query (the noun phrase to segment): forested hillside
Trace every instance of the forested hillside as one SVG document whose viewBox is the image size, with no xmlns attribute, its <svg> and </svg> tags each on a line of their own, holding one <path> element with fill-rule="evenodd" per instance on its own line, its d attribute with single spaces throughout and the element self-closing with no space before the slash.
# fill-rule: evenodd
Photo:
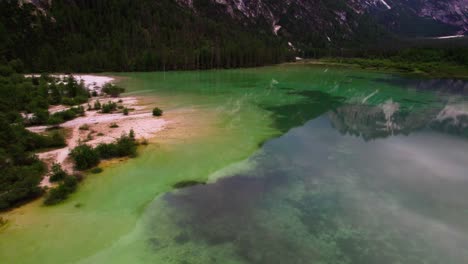
<svg viewBox="0 0 468 264">
<path fill-rule="evenodd" d="M 241 25 L 213 9 L 209 16 L 199 16 L 187 9 L 182 7 L 172 0 L 142 0 L 138 1 L 120 0 L 76 1 L 57 0 L 45 11 L 41 11 L 31 4 L 25 4 L 20 7 L 16 1 L 0 1 L 0 56 L 9 60 L 19 58 L 24 64 L 27 71 L 133 71 L 191 69 L 203 69 L 217 67 L 245 67 L 276 63 L 287 60 L 291 55 L 286 42 L 269 34 L 260 32 L 253 28 Z"/>
<path fill-rule="evenodd" d="M 288 1 L 258 0 L 156 0 L 34 0 L 0 0 L 0 57 L 7 61 L 18 59 L 23 62 L 26 71 L 43 72 L 57 71 L 66 72 L 181 70 L 219 68 L 248 67 L 277 63 L 292 60 L 297 56 L 304 57 L 342 56 L 353 57 L 380 55 L 406 47 L 400 37 L 415 36 L 430 36 L 446 33 L 452 33 L 465 28 L 464 11 L 459 8 L 461 1 L 451 1 L 445 5 L 431 5 L 422 3 L 411 5 L 403 1 L 375 1 L 353 0 L 294 0 Z M 425 16 L 432 13 L 439 14 L 432 19 Z"/>
</svg>

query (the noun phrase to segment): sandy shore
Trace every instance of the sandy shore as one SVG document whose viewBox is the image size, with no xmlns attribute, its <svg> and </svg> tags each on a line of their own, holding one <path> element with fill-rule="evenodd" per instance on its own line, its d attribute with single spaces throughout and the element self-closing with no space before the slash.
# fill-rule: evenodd
<svg viewBox="0 0 468 264">
<path fill-rule="evenodd" d="M 66 130 L 68 135 L 66 141 L 67 145 L 65 148 L 39 153 L 38 157 L 50 167 L 54 162 L 62 164 L 63 169 L 69 173 L 74 173 L 73 164 L 69 157 L 70 151 L 81 143 L 79 142 L 94 146 L 103 143 L 111 143 L 124 134 L 133 129 L 137 140 L 143 140 L 152 138 L 158 132 L 164 129 L 168 122 L 161 118 L 153 117 L 151 106 L 145 106 L 141 105 L 137 97 L 123 97 L 117 98 L 101 97 L 91 99 L 90 104 L 98 99 L 102 103 L 106 103 L 110 101 L 117 103 L 120 107 L 125 107 L 131 110 L 128 115 L 124 115 L 120 110 L 110 114 L 103 114 L 96 110 L 86 111 L 84 116 L 71 120 L 60 125 L 60 127 Z M 87 75 L 73 75 L 78 79 L 79 77 L 84 81 L 86 86 L 95 89 L 100 89 L 105 83 L 115 80 L 110 77 Z M 36 133 L 44 133 L 48 127 L 46 126 L 36 126 L 27 128 L 29 130 Z M 53 113 L 65 110 L 69 108 L 65 106 L 51 106 L 49 112 Z M 49 180 L 49 174 L 43 178 L 40 185 L 44 187 L 52 185 Z M 84 108 L 87 109 L 87 104 L 83 104 Z"/>
</svg>

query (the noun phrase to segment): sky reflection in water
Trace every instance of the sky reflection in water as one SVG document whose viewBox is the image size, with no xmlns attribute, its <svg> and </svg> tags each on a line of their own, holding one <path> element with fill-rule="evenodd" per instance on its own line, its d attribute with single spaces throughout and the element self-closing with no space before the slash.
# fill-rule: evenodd
<svg viewBox="0 0 468 264">
<path fill-rule="evenodd" d="M 273 113 L 274 125 L 287 134 L 267 142 L 248 162 L 256 165 L 246 172 L 230 175 L 211 184 L 193 186 L 167 194 L 150 208 L 155 220 L 163 213 L 174 222 L 172 243 L 181 247 L 190 243 L 201 244 L 213 249 L 226 248 L 229 260 L 213 257 L 203 262 L 218 263 L 366 263 L 465 263 L 468 258 L 468 178 L 467 170 L 468 156 L 466 102 L 458 98 L 442 97 L 441 104 L 415 109 L 388 98 L 379 104 L 349 103 L 351 99 L 316 91 L 290 91 L 305 98 L 293 104 L 264 107 Z M 147 232 L 149 245 L 158 243 L 159 224 L 150 217 Z M 195 263 L 201 260 L 196 254 L 181 257 L 182 262 Z M 159 246 L 152 249 L 156 252 L 164 249 Z"/>
</svg>

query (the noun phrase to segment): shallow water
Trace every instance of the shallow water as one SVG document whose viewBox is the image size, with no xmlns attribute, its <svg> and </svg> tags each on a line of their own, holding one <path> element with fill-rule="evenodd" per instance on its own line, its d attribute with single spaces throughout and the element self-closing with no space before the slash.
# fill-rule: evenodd
<svg viewBox="0 0 468 264">
<path fill-rule="evenodd" d="M 90 176 L 71 199 L 64 204 L 53 208 L 42 208 L 39 201 L 5 215 L 10 223 L 0 231 L 0 259 L 10 263 L 409 263 L 466 263 L 468 259 L 468 129 L 468 84 L 462 81 L 405 79 L 389 75 L 343 69 L 300 66 L 279 66 L 254 69 L 220 71 L 123 74 L 128 77 L 121 82 L 134 94 L 146 96 L 148 105 L 156 104 L 165 109 L 167 117 L 176 120 L 174 128 L 157 138 L 155 143 L 141 149 L 137 159 L 107 166 L 104 173 Z"/>
</svg>

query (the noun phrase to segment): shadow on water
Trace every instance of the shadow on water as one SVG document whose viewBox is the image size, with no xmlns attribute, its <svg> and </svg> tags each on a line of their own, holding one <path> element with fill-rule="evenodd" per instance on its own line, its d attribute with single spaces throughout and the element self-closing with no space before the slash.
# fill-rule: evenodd
<svg viewBox="0 0 468 264">
<path fill-rule="evenodd" d="M 320 116 L 330 110 L 334 109 L 343 103 L 344 98 L 331 95 L 327 93 L 319 91 L 288 91 L 286 96 L 298 95 L 304 98 L 298 102 L 275 106 L 264 106 L 263 108 L 271 112 L 272 114 L 274 127 L 284 133 L 288 131 L 292 128 L 300 126 L 304 124 L 308 121 Z"/>
<path fill-rule="evenodd" d="M 198 185 L 205 185 L 206 183 L 204 182 L 192 180 L 186 180 L 178 182 L 172 186 L 175 189 L 181 189 L 190 187 Z"/>
</svg>

